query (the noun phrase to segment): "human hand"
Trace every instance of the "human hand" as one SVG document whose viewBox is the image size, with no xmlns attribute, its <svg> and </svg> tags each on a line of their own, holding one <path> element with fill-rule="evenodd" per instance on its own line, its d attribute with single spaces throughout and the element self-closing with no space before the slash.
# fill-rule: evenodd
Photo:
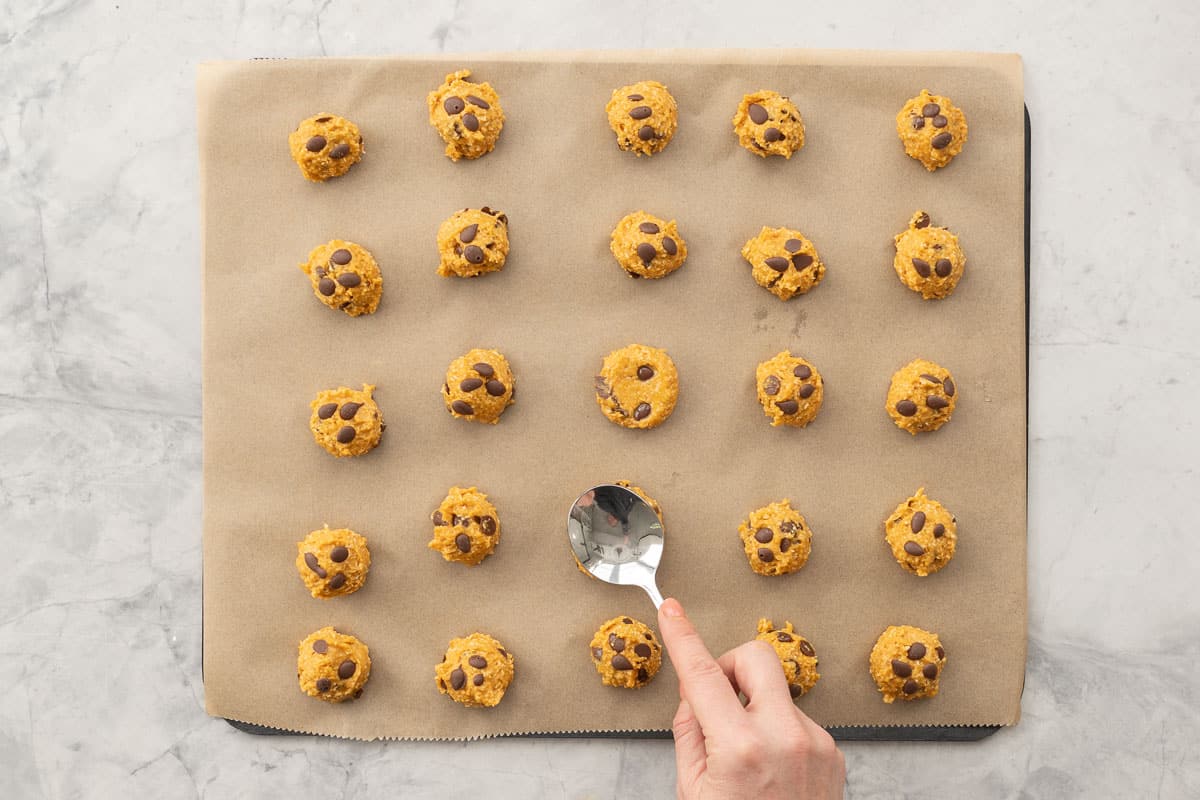
<svg viewBox="0 0 1200 800">
<path fill-rule="evenodd" d="M 668 597 L 659 610 L 658 619 L 661 635 L 679 677 L 681 701 L 673 722 L 677 768 L 677 793 L 680 798 L 712 798 L 749 797 L 761 800 L 776 798 L 843 798 L 846 761 L 831 736 L 794 706 L 779 659 L 769 644 L 755 640 L 742 645 L 714 660 L 677 601 Z M 743 708 L 738 696 L 739 691 L 750 700 Z"/>
</svg>

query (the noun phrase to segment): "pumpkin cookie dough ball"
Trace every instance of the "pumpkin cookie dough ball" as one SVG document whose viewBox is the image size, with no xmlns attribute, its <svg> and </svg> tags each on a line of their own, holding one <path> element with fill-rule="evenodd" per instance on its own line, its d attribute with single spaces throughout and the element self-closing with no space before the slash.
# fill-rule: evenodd
<svg viewBox="0 0 1200 800">
<path fill-rule="evenodd" d="M 927 300 L 948 297 L 954 290 L 962 276 L 966 260 L 956 236 L 945 228 L 933 226 L 927 213 L 918 210 L 911 219 L 907 230 L 895 236 L 896 255 L 894 261 L 894 267 L 900 279 L 904 284 Z"/>
<path fill-rule="evenodd" d="M 624 688 L 639 688 L 647 684 L 660 669 L 662 661 L 661 648 L 651 628 L 641 622 L 630 617 L 615 617 L 602 624 L 590 643 L 590 650 L 595 667 L 605 685 Z"/>
<path fill-rule="evenodd" d="M 764 618 L 759 620 L 756 639 L 769 643 L 780 659 L 792 698 L 798 698 L 811 690 L 820 677 L 817 670 L 818 662 L 814 648 L 805 638 L 795 632 L 791 622 L 786 622 L 782 628 L 775 628 L 771 620 Z"/>
<path fill-rule="evenodd" d="M 965 114 L 944 96 L 934 95 L 923 89 L 919 95 L 907 101 L 896 117 L 896 129 L 908 155 L 922 163 L 928 171 L 933 171 L 948 164 L 961 151 L 967 139 L 968 129 Z"/>
<path fill-rule="evenodd" d="M 790 351 L 783 351 L 772 358 L 759 364 L 756 373 L 758 399 L 773 426 L 784 425 L 803 428 L 814 419 L 819 411 L 823 400 L 823 381 L 821 375 L 811 363 L 802 358 L 791 355 Z"/>
<path fill-rule="evenodd" d="M 367 646 L 353 636 L 339 633 L 333 627 L 325 627 L 311 634 L 299 644 L 297 666 L 300 689 L 310 696 L 333 703 L 339 703 L 360 696 L 370 675 L 371 663 Z"/>
<path fill-rule="evenodd" d="M 445 155 L 453 160 L 479 158 L 493 150 L 503 128 L 504 116 L 497 94 L 488 83 L 474 83 L 466 80 L 472 73 L 468 70 L 461 70 L 447 75 L 443 84 L 427 96 L 430 123 L 446 143 Z"/>
<path fill-rule="evenodd" d="M 336 457 L 360 456 L 372 450 L 379 442 L 385 427 L 380 409 L 371 396 L 376 386 L 364 384 L 361 392 L 345 387 L 320 392 L 311 404 L 310 428 L 317 444 Z"/>
<path fill-rule="evenodd" d="M 308 276 L 315 296 L 323 303 L 331 308 L 338 309 L 353 317 L 373 313 L 377 308 L 382 294 L 383 284 L 381 272 L 373 256 L 364 248 L 352 242 L 336 239 L 313 248 L 305 262 L 298 266 Z"/>
<path fill-rule="evenodd" d="M 595 379 L 596 400 L 602 412 L 610 421 L 627 428 L 647 429 L 658 426 L 672 414 L 678 397 L 678 377 L 674 363 L 665 350 L 638 344 L 633 344 L 612 352 L 605 357 L 599 374 Z"/>
<path fill-rule="evenodd" d="M 438 274 L 444 277 L 454 275 L 468 278 L 502 270 L 509 252 L 508 221 L 507 215 L 485 206 L 480 209 L 464 209 L 452 215 L 440 225 L 437 235 L 437 243 L 440 259 Z"/>
<path fill-rule="evenodd" d="M 773 91 L 761 90 L 743 97 L 733 118 L 733 128 L 741 146 L 764 159 L 771 154 L 788 158 L 804 146 L 804 125 L 798 109 L 790 99 Z"/>
<path fill-rule="evenodd" d="M 747 241 L 741 252 L 744 259 L 751 264 L 754 281 L 784 301 L 798 294 L 805 294 L 823 280 L 826 270 L 813 243 L 794 229 L 763 227 L 758 235 Z"/>
<path fill-rule="evenodd" d="M 465 489 L 457 486 L 451 488 L 447 496 L 432 514 L 431 518 L 434 526 L 433 537 L 427 547 L 441 553 L 445 560 L 461 562 L 471 566 L 477 565 L 495 550 L 500 537 L 500 523 L 497 511 L 485 494 L 472 487 Z"/>
<path fill-rule="evenodd" d="M 761 575 L 770 576 L 787 574 L 800 569 L 807 563 L 811 550 L 812 532 L 802 515 L 790 506 L 787 498 L 751 512 L 748 519 L 739 525 L 739 533 L 751 569 Z"/>
<path fill-rule="evenodd" d="M 634 152 L 637 156 L 654 154 L 664 149 L 672 138 L 677 128 L 677 104 L 665 85 L 655 81 L 641 81 L 637 83 L 615 89 L 606 107 L 609 123 L 616 136 L 618 146 L 621 150 Z"/>
<path fill-rule="evenodd" d="M 870 671 L 886 703 L 891 704 L 897 699 L 912 700 L 935 697 L 939 690 L 938 681 L 946 660 L 946 653 L 936 634 L 913 626 L 891 626 L 886 629 L 876 642 L 870 654 Z"/>
<path fill-rule="evenodd" d="M 298 554 L 295 563 L 301 578 L 314 598 L 324 599 L 353 593 L 364 585 L 370 564 L 370 555 L 366 538 L 355 532 L 347 529 L 331 530 L 327 524 L 323 529 L 313 531 L 303 540 L 297 544 Z"/>
<path fill-rule="evenodd" d="M 886 410 L 898 427 L 915 435 L 920 432 L 937 430 L 951 419 L 957 400 L 956 386 L 948 370 L 931 361 L 917 358 L 903 367 L 893 375 L 887 396 Z"/>
<path fill-rule="evenodd" d="M 440 693 L 449 695 L 454 701 L 469 707 L 493 707 L 499 704 L 514 676 L 514 658 L 497 640 L 487 634 L 476 632 L 464 638 L 452 639 L 443 660 L 435 668 L 436 682 Z"/>
<path fill-rule="evenodd" d="M 473 349 L 452 362 L 447 369 L 446 378 L 443 388 L 443 398 L 447 409 L 453 417 L 491 424 L 496 424 L 504 410 L 514 402 L 515 380 L 508 362 L 504 356 L 495 350 Z"/>
<path fill-rule="evenodd" d="M 348 120 L 332 114 L 324 113 L 303 120 L 289 136 L 289 146 L 292 156 L 306 179 L 317 183 L 345 174 L 364 155 L 363 139 L 357 126 Z"/>
<path fill-rule="evenodd" d="M 612 232 L 610 249 L 619 264 L 631 278 L 661 278 L 673 272 L 682 266 L 687 256 L 687 245 L 679 234 L 674 219 L 668 222 L 639 210 L 624 217 Z"/>
<path fill-rule="evenodd" d="M 926 496 L 922 486 L 915 494 L 896 508 L 885 523 L 885 537 L 897 562 L 907 571 L 923 577 L 940 570 L 953 558 L 956 547 L 956 518 L 940 503 Z"/>
</svg>

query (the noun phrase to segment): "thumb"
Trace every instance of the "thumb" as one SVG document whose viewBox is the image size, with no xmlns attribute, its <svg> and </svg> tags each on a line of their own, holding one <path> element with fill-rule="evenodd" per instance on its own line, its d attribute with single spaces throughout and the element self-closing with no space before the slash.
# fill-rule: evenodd
<svg viewBox="0 0 1200 800">
<path fill-rule="evenodd" d="M 684 795 L 690 796 L 690 788 L 695 786 L 707 769 L 707 755 L 704 737 L 699 724 L 687 700 L 681 700 L 672 724 L 675 746 L 677 777 L 677 785 Z"/>
</svg>

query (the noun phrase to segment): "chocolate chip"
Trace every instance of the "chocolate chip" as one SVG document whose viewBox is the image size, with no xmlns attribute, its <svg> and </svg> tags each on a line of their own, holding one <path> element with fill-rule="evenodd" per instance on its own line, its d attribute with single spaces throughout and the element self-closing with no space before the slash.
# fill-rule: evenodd
<svg viewBox="0 0 1200 800">
<path fill-rule="evenodd" d="M 757 555 L 760 561 L 768 564 L 774 560 L 774 554 L 770 549 L 764 548 L 759 548 L 757 551 Z"/>
<path fill-rule="evenodd" d="M 445 519 L 440 510 L 435 510 L 432 515 L 432 521 L 435 526 L 442 526 L 447 524 Z"/>
<path fill-rule="evenodd" d="M 608 639 L 608 643 L 611 649 L 615 652 L 623 652 L 626 645 L 625 640 L 613 633 L 610 633 Z"/>
<path fill-rule="evenodd" d="M 318 418 L 322 420 L 329 419 L 337 411 L 338 405 L 337 403 L 326 403 L 319 407 L 317 411 Z"/>
<path fill-rule="evenodd" d="M 805 380 L 812 376 L 812 371 L 810 367 L 804 364 L 799 364 L 793 370 L 793 375 L 798 378 Z"/>
<path fill-rule="evenodd" d="M 925 117 L 932 117 L 938 115 L 940 112 L 940 106 L 935 103 L 926 103 L 922 110 L 922 115 Z"/>
<path fill-rule="evenodd" d="M 476 236 L 478 228 L 478 224 L 471 224 L 459 232 L 458 238 L 464 244 L 472 242 Z"/>
<path fill-rule="evenodd" d="M 946 258 L 936 260 L 935 268 L 936 274 L 940 277 L 946 277 L 952 272 L 952 263 Z"/>
<path fill-rule="evenodd" d="M 456 536 L 455 542 L 459 551 L 465 554 L 470 552 L 471 548 L 471 541 L 468 535 L 464 533 L 461 533 Z"/>
<path fill-rule="evenodd" d="M 926 646 L 921 642 L 913 642 L 909 648 L 907 654 L 909 659 L 914 660 L 918 660 L 924 657 L 926 653 Z"/>
<path fill-rule="evenodd" d="M 336 290 L 336 286 L 335 281 L 327 277 L 322 277 L 319 281 L 318 286 L 318 290 L 324 297 L 332 296 Z"/>
<path fill-rule="evenodd" d="M 945 532 L 945 525 L 939 523 L 934 526 L 933 530 L 933 534 L 934 538 L 940 538 L 944 536 Z"/>
<path fill-rule="evenodd" d="M 636 102 L 641 101 L 645 98 L 640 94 L 630 94 L 626 96 L 628 100 Z"/>
<path fill-rule="evenodd" d="M 919 375 L 920 379 L 933 383 L 938 384 L 942 383 L 941 379 L 936 376 L 924 373 Z"/>
<path fill-rule="evenodd" d="M 658 225 L 652 222 L 643 222 L 639 224 L 638 228 L 640 232 L 651 235 L 659 233 L 660 229 Z"/>
<path fill-rule="evenodd" d="M 348 679 L 354 675 L 356 670 L 356 665 L 354 661 L 347 659 L 340 664 L 338 668 L 338 677 L 344 680 Z"/>
<path fill-rule="evenodd" d="M 595 376 L 594 381 L 594 386 L 597 396 L 603 399 L 611 398 L 611 389 L 605 379 L 601 376 Z"/>
<path fill-rule="evenodd" d="M 811 255 L 804 253 L 797 253 L 792 256 L 792 263 L 797 270 L 801 270 L 812 264 L 814 260 Z"/>
<path fill-rule="evenodd" d="M 951 134 L 947 132 L 943 132 L 934 136 L 931 141 L 931 145 L 933 149 L 942 149 L 948 146 L 952 140 Z"/>
<path fill-rule="evenodd" d="M 947 126 L 948 122 L 947 118 L 943 115 L 939 115 L 932 118 L 932 123 L 935 128 L 943 128 Z"/>
<path fill-rule="evenodd" d="M 799 645 L 799 650 L 806 656 L 811 657 L 815 657 L 815 650 L 807 640 L 801 639 Z"/>
<path fill-rule="evenodd" d="M 656 138 L 656 133 L 652 126 L 644 125 L 639 130 L 638 135 L 640 140 L 647 141 Z"/>
<path fill-rule="evenodd" d="M 304 560 L 309 569 L 323 579 L 326 577 L 327 573 L 319 564 L 317 557 L 312 552 L 306 552 L 304 556 Z"/>
<path fill-rule="evenodd" d="M 322 123 L 330 121 L 333 118 L 330 116 L 323 116 L 313 120 L 317 123 Z"/>
<path fill-rule="evenodd" d="M 922 117 L 913 117 L 911 121 L 913 129 L 919 130 L 923 128 L 925 124 L 925 119 Z"/>
<path fill-rule="evenodd" d="M 603 652 L 602 648 L 598 647 L 592 647 L 591 652 L 593 659 L 598 661 L 602 658 Z"/>
<path fill-rule="evenodd" d="M 637 371 L 638 378 L 642 381 L 647 381 L 654 377 L 655 373 L 654 369 L 648 365 L 640 365 Z"/>
<path fill-rule="evenodd" d="M 899 677 L 906 678 L 912 675 L 912 669 L 911 665 L 904 661 L 894 659 L 891 663 L 893 673 Z"/>
<path fill-rule="evenodd" d="M 928 262 L 922 259 L 913 257 L 912 260 L 912 265 L 921 277 L 926 278 L 930 277 L 931 271 L 930 266 Z"/>
<path fill-rule="evenodd" d="M 637 678 L 638 682 L 645 682 L 649 680 L 649 674 L 645 668 L 639 668 L 637 672 Z"/>
<path fill-rule="evenodd" d="M 326 678 L 321 678 L 316 681 L 315 686 L 319 692 L 324 692 L 329 691 L 332 685 L 331 679 Z"/>
<path fill-rule="evenodd" d="M 458 690 L 462 689 L 465 684 L 466 678 L 466 674 L 460 667 L 457 667 L 451 672 L 450 677 L 451 685 L 453 689 Z"/>
<path fill-rule="evenodd" d="M 330 256 L 330 263 L 343 266 L 349 263 L 352 259 L 352 255 L 348 249 L 336 249 Z"/>
<path fill-rule="evenodd" d="M 312 644 L 312 650 L 318 654 L 322 654 L 326 653 L 328 649 L 328 645 L 326 641 L 322 639 L 317 639 Z"/>
<path fill-rule="evenodd" d="M 932 664 L 926 664 L 921 671 L 927 679 L 932 680 L 936 678 L 938 673 L 938 669 L 936 665 Z"/>
<path fill-rule="evenodd" d="M 916 413 L 917 407 L 913 401 L 909 400 L 900 400 L 895 407 L 896 411 L 903 416 L 910 417 Z"/>
<path fill-rule="evenodd" d="M 469 131 L 474 132 L 479 130 L 479 121 L 475 114 L 468 112 L 462 116 L 462 120 L 463 124 Z"/>
<path fill-rule="evenodd" d="M 336 573 L 327 585 L 330 590 L 336 590 L 342 588 L 346 583 L 347 579 L 344 573 Z"/>
<path fill-rule="evenodd" d="M 487 662 L 485 658 L 479 655 L 471 655 L 468 660 L 469 665 L 477 669 L 483 669 L 487 667 Z"/>
<path fill-rule="evenodd" d="M 799 405 L 797 401 L 792 398 L 776 402 L 777 407 L 786 415 L 795 414 L 799 409 Z"/>
<path fill-rule="evenodd" d="M 348 156 L 350 152 L 350 148 L 349 144 L 343 142 L 336 145 L 329 152 L 329 157 L 333 159 L 338 160 Z"/>
<path fill-rule="evenodd" d="M 483 380 L 476 378 L 466 378 L 460 382 L 460 390 L 464 392 L 470 392 L 477 389 L 483 385 Z"/>
<path fill-rule="evenodd" d="M 793 533 L 798 527 L 796 523 L 790 520 L 785 520 L 779 524 L 780 533 L 788 534 Z"/>
<path fill-rule="evenodd" d="M 472 264 L 481 264 L 484 260 L 484 254 L 483 249 L 475 245 L 471 244 L 464 248 L 464 256 L 467 261 Z"/>
<path fill-rule="evenodd" d="M 496 520 L 490 516 L 483 516 L 479 522 L 480 527 L 484 534 L 489 536 L 494 535 L 497 528 Z"/>
<path fill-rule="evenodd" d="M 648 265 L 653 260 L 657 254 L 656 248 L 651 244 L 643 242 L 638 244 L 636 250 L 638 256 L 644 264 Z"/>
<path fill-rule="evenodd" d="M 769 116 L 767 110 L 762 106 L 756 103 L 750 103 L 747 110 L 749 116 L 754 123 L 760 125 L 766 122 Z"/>
<path fill-rule="evenodd" d="M 483 685 L 485 678 L 483 674 L 476 674 L 473 679 L 473 685 L 478 686 Z"/>
<path fill-rule="evenodd" d="M 773 256 L 775 257 L 768 257 L 764 262 L 767 267 L 778 272 L 785 272 L 790 265 L 789 259 L 785 257 Z"/>
<path fill-rule="evenodd" d="M 913 222 L 913 227 L 917 229 L 928 227 L 930 224 L 930 218 L 927 212 L 921 212 Z"/>
<path fill-rule="evenodd" d="M 783 140 L 785 138 L 783 133 L 778 129 L 774 127 L 769 127 L 765 129 L 763 136 L 764 140 L 769 143 Z"/>
<path fill-rule="evenodd" d="M 461 113 L 465 106 L 463 100 L 455 96 L 450 96 L 445 98 L 443 103 L 443 107 L 447 114 L 454 115 Z"/>
<path fill-rule="evenodd" d="M 781 553 L 786 553 L 790 548 L 792 544 L 792 540 L 788 538 L 780 538 L 779 546 Z"/>
<path fill-rule="evenodd" d="M 912 540 L 910 540 L 905 542 L 903 550 L 908 554 L 914 556 L 920 556 L 924 554 L 925 550 L 920 544 Z"/>
<path fill-rule="evenodd" d="M 644 106 L 636 106 L 629 111 L 629 116 L 636 120 L 640 120 L 645 119 L 651 116 L 652 112 L 652 108 L 642 105 Z"/>
<path fill-rule="evenodd" d="M 329 557 L 332 562 L 337 563 L 342 563 L 346 561 L 349 555 L 349 551 L 347 547 L 343 546 L 335 546 L 330 552 Z"/>
<path fill-rule="evenodd" d="M 915 512 L 910 521 L 910 527 L 913 533 L 919 533 L 924 527 L 926 520 L 926 513 L 919 511 Z"/>
<path fill-rule="evenodd" d="M 937 656 L 939 660 L 945 660 L 945 652 L 943 647 L 939 645 L 935 649 Z"/>
<path fill-rule="evenodd" d="M 627 657 L 621 654 L 614 655 L 611 662 L 613 669 L 622 671 L 633 669 L 633 666 Z"/>
<path fill-rule="evenodd" d="M 950 377 L 947 377 L 943 383 L 943 387 L 945 392 L 947 396 L 954 396 L 955 392 L 955 385 Z"/>
<path fill-rule="evenodd" d="M 645 658 L 649 658 L 652 653 L 651 647 L 644 643 L 639 643 L 633 647 L 636 655 Z"/>
<path fill-rule="evenodd" d="M 802 694 L 803 690 L 801 686 L 794 684 L 788 684 L 789 693 L 792 698 L 795 699 L 799 697 Z"/>
<path fill-rule="evenodd" d="M 326 138 L 320 135 L 314 135 L 306 143 L 306 149 L 310 152 L 320 152 L 326 146 L 327 142 Z"/>
<path fill-rule="evenodd" d="M 949 407 L 949 401 L 941 396 L 935 395 L 931 395 L 926 398 L 926 403 L 929 408 L 936 410 L 940 410 Z"/>
<path fill-rule="evenodd" d="M 632 624 L 633 622 L 632 618 L 624 617 L 622 621 L 626 624 Z"/>
<path fill-rule="evenodd" d="M 763 392 L 769 396 L 775 396 L 781 388 L 781 381 L 776 375 L 768 375 L 763 384 Z"/>
<path fill-rule="evenodd" d="M 777 632 L 777 639 L 782 642 L 793 642 L 793 637 L 789 633 L 785 632 Z"/>
<path fill-rule="evenodd" d="M 481 98 L 474 95 L 466 95 L 466 101 L 479 108 L 486 110 L 490 109 L 490 104 Z"/>
<path fill-rule="evenodd" d="M 640 421 L 644 419 L 650 415 L 652 409 L 649 403 L 642 402 L 634 409 L 633 416 L 635 420 Z"/>
<path fill-rule="evenodd" d="M 665 252 L 669 255 L 676 255 L 678 251 L 677 245 L 673 238 L 669 237 L 663 237 L 662 242 L 662 246 Z"/>
<path fill-rule="evenodd" d="M 485 385 L 486 392 L 491 396 L 499 397 L 505 395 L 506 387 L 502 382 L 498 380 L 493 379 L 487 381 Z"/>
<path fill-rule="evenodd" d="M 318 266 L 314 268 L 314 271 L 317 276 L 323 278 L 328 274 L 326 268 Z"/>
<path fill-rule="evenodd" d="M 337 433 L 336 438 L 339 443 L 347 444 L 354 440 L 356 433 L 355 427 L 350 426 L 343 426 Z"/>
<path fill-rule="evenodd" d="M 756 530 L 754 537 L 759 542 L 765 544 L 771 542 L 774 536 L 774 532 L 770 528 L 764 527 Z"/>
<path fill-rule="evenodd" d="M 905 694 L 913 694 L 920 690 L 920 686 L 915 680 L 909 679 L 904 684 L 902 688 Z"/>
<path fill-rule="evenodd" d="M 494 374 L 494 370 L 492 366 L 484 362 L 480 362 L 473 365 L 472 367 L 477 373 L 486 378 L 491 378 Z"/>
<path fill-rule="evenodd" d="M 808 383 L 804 383 L 799 388 L 798 394 L 800 398 L 805 399 L 809 398 L 815 391 L 815 385 Z"/>
</svg>

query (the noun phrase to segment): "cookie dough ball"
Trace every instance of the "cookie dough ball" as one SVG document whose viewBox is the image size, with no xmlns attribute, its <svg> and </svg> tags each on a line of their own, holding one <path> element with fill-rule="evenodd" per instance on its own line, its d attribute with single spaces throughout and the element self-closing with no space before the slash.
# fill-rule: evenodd
<svg viewBox="0 0 1200 800">
<path fill-rule="evenodd" d="M 500 537 L 500 521 L 495 507 L 477 487 L 463 488 L 455 486 L 450 489 L 447 496 L 431 516 L 434 527 L 432 540 L 428 543 L 428 547 L 441 553 L 445 560 L 461 562 L 471 566 L 477 565 L 495 550 Z"/>
<path fill-rule="evenodd" d="M 370 554 L 365 537 L 348 529 L 331 530 L 327 524 L 323 529 L 313 531 L 303 540 L 297 544 L 298 554 L 295 563 L 301 578 L 314 598 L 324 599 L 353 593 L 364 585 L 370 564 Z"/>
<path fill-rule="evenodd" d="M 796 427 L 804 427 L 814 419 L 819 411 L 823 400 L 823 379 L 812 363 L 785 350 L 774 357 L 759 364 L 756 371 L 757 395 L 765 414 L 771 421 L 772 426 L 786 425 Z"/>
<path fill-rule="evenodd" d="M 757 640 L 768 642 L 775 651 L 781 662 L 792 698 L 798 698 L 811 690 L 820 677 L 817 669 L 818 661 L 812 644 L 795 631 L 791 622 L 786 622 L 782 628 L 775 628 L 771 620 L 764 618 L 759 620 Z"/>
<path fill-rule="evenodd" d="M 505 214 L 485 206 L 480 209 L 464 209 L 452 215 L 440 225 L 437 235 L 437 243 L 440 259 L 438 274 L 444 277 L 455 276 L 470 278 L 503 269 L 509 251 L 508 228 L 508 218 Z"/>
<path fill-rule="evenodd" d="M 800 569 L 807 563 L 811 550 L 812 532 L 802 515 L 790 506 L 787 498 L 751 512 L 748 519 L 739 525 L 739 533 L 751 569 L 761 575 L 770 576 L 787 574 Z"/>
<path fill-rule="evenodd" d="M 443 398 L 447 409 L 454 417 L 492 424 L 496 424 L 504 410 L 514 402 L 515 382 L 510 366 L 505 357 L 495 350 L 474 349 L 451 362 L 447 369 L 446 378 L 443 388 Z"/>
<path fill-rule="evenodd" d="M 605 685 L 623 688 L 639 688 L 647 684 L 660 669 L 662 661 L 661 647 L 650 627 L 630 617 L 615 617 L 602 624 L 595 634 L 590 644 L 590 652 L 596 669 Z"/>
<path fill-rule="evenodd" d="M 798 294 L 805 294 L 822 281 L 826 270 L 813 243 L 798 231 L 792 229 L 763 227 L 758 235 L 747 241 L 741 252 L 744 259 L 751 264 L 754 281 L 784 301 Z"/>
<path fill-rule="evenodd" d="M 353 636 L 339 633 L 333 627 L 325 627 L 309 635 L 299 644 L 297 666 L 300 689 L 310 696 L 329 702 L 336 703 L 359 697 L 370 675 L 371 663 L 367 646 Z"/>
<path fill-rule="evenodd" d="M 965 114 L 944 96 L 934 95 L 923 89 L 918 96 L 907 101 L 896 117 L 896 129 L 908 155 L 922 163 L 931 172 L 950 163 L 953 158 L 961 152 L 968 136 L 968 129 Z"/>
<path fill-rule="evenodd" d="M 310 428 L 317 444 L 336 457 L 361 456 L 377 446 L 386 427 L 380 409 L 371 396 L 376 386 L 364 384 L 361 392 L 345 387 L 320 392 L 311 404 Z"/>
<path fill-rule="evenodd" d="M 495 638 L 483 633 L 475 632 L 464 638 L 452 638 L 442 662 L 435 667 L 436 681 L 439 691 L 450 696 L 455 701 L 467 707 L 493 707 L 499 704 L 514 676 L 514 658 Z"/>
<path fill-rule="evenodd" d="M 936 697 L 939 690 L 938 681 L 946 660 L 946 653 L 936 634 L 913 626 L 890 626 L 881 635 L 872 649 L 869 661 L 871 674 L 877 685 L 885 703 L 892 704 L 896 699 L 911 700 Z"/>
<path fill-rule="evenodd" d="M 907 571 L 923 577 L 940 570 L 952 559 L 956 548 L 956 518 L 940 503 L 926 496 L 922 486 L 915 494 L 896 508 L 885 523 L 885 537 L 897 562 Z"/>
<path fill-rule="evenodd" d="M 378 308 L 383 288 L 382 274 L 374 258 L 366 249 L 352 242 L 336 239 L 314 248 L 299 268 L 309 277 L 315 297 L 330 308 L 339 309 L 353 317 L 372 313 Z"/>
<path fill-rule="evenodd" d="M 595 379 L 596 398 L 602 412 L 610 421 L 627 428 L 647 429 L 658 426 L 672 414 L 678 397 L 678 377 L 674 363 L 665 350 L 638 344 L 633 344 L 612 352 L 605 357 L 599 374 Z"/>
<path fill-rule="evenodd" d="M 956 386 L 948 370 L 931 361 L 916 358 L 893 375 L 887 397 L 886 410 L 898 427 L 913 434 L 937 430 L 951 419 L 957 400 Z"/>
<path fill-rule="evenodd" d="M 611 236 L 610 249 L 617 262 L 631 278 L 661 278 L 673 272 L 682 266 L 687 256 L 687 245 L 679 234 L 674 220 L 666 221 L 639 210 L 626 216 L 618 223 Z"/>
<path fill-rule="evenodd" d="M 956 236 L 945 228 L 933 226 L 927 213 L 918 210 L 911 219 L 907 230 L 895 236 L 896 255 L 894 261 L 894 267 L 901 281 L 909 288 L 921 294 L 925 300 L 946 298 L 953 292 L 962 276 L 966 260 Z"/>
<path fill-rule="evenodd" d="M 771 154 L 788 158 L 804 146 L 804 127 L 802 118 L 796 106 L 789 98 L 768 90 L 760 90 L 743 97 L 733 118 L 733 128 L 741 146 L 764 159 Z"/>
<path fill-rule="evenodd" d="M 669 144 L 678 126 L 677 104 L 665 85 L 655 81 L 641 81 L 616 89 L 606 107 L 609 123 L 616 136 L 618 146 L 622 150 L 649 156 L 661 151 Z"/>
<path fill-rule="evenodd" d="M 289 146 L 292 156 L 306 179 L 316 182 L 321 182 L 344 174 L 361 159 L 364 151 L 363 139 L 357 126 L 349 120 L 332 114 L 324 113 L 303 120 L 289 136 Z"/>
<path fill-rule="evenodd" d="M 488 83 L 474 83 L 466 80 L 472 73 L 468 70 L 461 70 L 447 75 L 443 84 L 427 96 L 430 123 L 446 143 L 445 155 L 453 160 L 479 158 L 493 150 L 503 128 L 504 116 L 497 94 Z"/>
</svg>

